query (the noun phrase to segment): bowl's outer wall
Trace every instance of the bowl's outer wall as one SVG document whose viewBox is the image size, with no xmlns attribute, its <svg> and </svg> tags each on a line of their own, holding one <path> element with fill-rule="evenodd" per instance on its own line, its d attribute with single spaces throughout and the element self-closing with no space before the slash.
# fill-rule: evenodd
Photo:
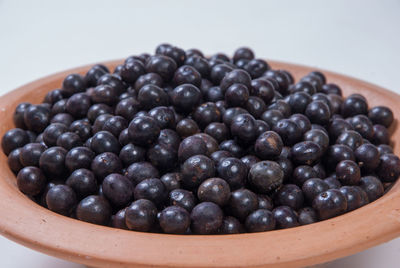
<svg viewBox="0 0 400 268">
<path fill-rule="evenodd" d="M 273 267 L 296 267 L 317 264 L 355 253 L 397 237 L 400 232 L 400 187 L 398 183 L 382 198 L 366 206 L 341 216 L 314 224 L 290 229 L 259 233 L 217 236 L 186 236 L 144 233 L 128 231 L 94 225 L 58 215 L 32 202 L 17 189 L 15 175 L 8 169 L 6 156 L 0 152 L 0 231 L 2 235 L 26 246 L 57 257 L 91 266 L 102 267 L 147 267 L 151 266 L 176 267 L 236 267 L 241 266 L 254 267 L 258 266 Z M 0 98 L 0 136 L 13 127 L 12 115 L 17 103 L 24 102 L 39 103 L 49 90 L 60 88 L 63 78 L 70 73 L 85 73 L 90 66 L 84 66 L 46 77 L 21 87 Z M 368 83 L 330 72 L 324 72 L 329 82 L 339 84 L 346 95 L 353 93 L 362 93 L 368 100 L 371 107 L 377 105 L 387 105 L 392 109 L 396 117 L 400 115 L 400 97 L 394 93 Z M 270 61 L 271 66 L 275 69 L 288 69 L 297 79 L 315 69 L 308 67 Z M 391 128 L 393 140 L 397 141 L 400 136 L 397 121 Z M 111 68 L 115 67 L 121 60 L 106 63 Z M 396 141 L 395 152 L 399 155 L 400 149 Z"/>
</svg>

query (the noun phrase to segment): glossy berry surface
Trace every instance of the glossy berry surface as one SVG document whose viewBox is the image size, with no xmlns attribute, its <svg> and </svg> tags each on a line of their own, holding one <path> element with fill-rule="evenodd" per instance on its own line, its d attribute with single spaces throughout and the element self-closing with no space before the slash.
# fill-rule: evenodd
<svg viewBox="0 0 400 268">
<path fill-rule="evenodd" d="M 232 135 L 245 143 L 249 143 L 253 141 L 256 137 L 257 135 L 256 127 L 256 122 L 254 118 L 254 117 L 249 114 L 240 114 L 236 116 L 235 116 L 232 121 L 230 126 L 231 134 Z"/>
<path fill-rule="evenodd" d="M 293 183 L 299 186 L 301 186 L 309 179 L 313 178 L 317 178 L 318 174 L 317 171 L 310 166 L 306 165 L 301 165 L 294 168 L 291 180 L 292 180 Z"/>
<path fill-rule="evenodd" d="M 285 229 L 295 227 L 299 225 L 299 223 L 297 217 L 295 213 L 290 207 L 286 206 L 278 206 L 272 211 L 276 224 L 276 228 L 279 229 Z"/>
<path fill-rule="evenodd" d="M 200 90 L 195 86 L 190 84 L 184 84 L 177 87 L 172 91 L 170 96 L 172 103 L 177 110 L 184 112 L 189 112 L 193 110 L 199 103 L 201 99 L 202 95 Z"/>
<path fill-rule="evenodd" d="M 100 154 L 106 152 L 118 153 L 120 150 L 120 145 L 118 139 L 108 131 L 100 131 L 95 134 L 92 138 L 90 145 L 90 147 L 96 154 Z"/>
<path fill-rule="evenodd" d="M 357 185 L 360 180 L 361 176 L 361 172 L 359 167 L 354 161 L 348 160 L 344 160 L 340 162 L 339 162 L 337 166 L 336 167 L 336 175 L 338 179 L 342 184 L 349 185 Z"/>
<path fill-rule="evenodd" d="M 298 221 L 300 225 L 305 225 L 314 223 L 318 221 L 318 218 L 316 213 L 314 209 L 310 207 L 305 207 L 298 211 Z"/>
<path fill-rule="evenodd" d="M 35 195 L 39 194 L 44 188 L 46 184 L 46 178 L 45 176 L 39 168 L 35 167 L 25 167 L 18 172 L 17 179 L 17 184 L 20 191 L 28 195 L 34 196 Z"/>
<path fill-rule="evenodd" d="M 65 157 L 65 164 L 69 171 L 72 172 L 77 169 L 84 168 L 89 169 L 91 165 L 92 161 L 95 156 L 95 154 L 93 151 L 86 147 L 76 147 L 68 151 L 68 152 Z"/>
<path fill-rule="evenodd" d="M 56 175 L 54 176 L 61 175 L 65 172 L 66 168 L 65 163 L 65 159 L 67 152 L 64 148 L 60 147 L 51 147 L 42 153 L 39 160 L 39 166 L 44 173 L 51 176 Z"/>
<path fill-rule="evenodd" d="M 125 222 L 128 228 L 128 229 L 132 230 L 145 232 L 150 230 L 156 222 L 157 210 L 156 206 L 150 201 L 146 199 L 140 199 L 135 201 L 126 209 L 125 214 Z"/>
<path fill-rule="evenodd" d="M 167 191 L 167 192 L 171 192 L 172 190 L 179 189 L 182 177 L 180 173 L 174 172 L 176 173 L 167 173 L 163 175 L 160 179 L 164 185 Z"/>
<path fill-rule="evenodd" d="M 184 234 L 190 225 L 190 214 L 184 209 L 178 206 L 170 206 L 161 211 L 159 222 L 161 227 L 165 233 L 176 234 Z"/>
<path fill-rule="evenodd" d="M 83 198 L 96 193 L 98 187 L 96 178 L 94 174 L 90 170 L 82 168 L 83 169 L 78 169 L 71 173 L 71 174 L 66 181 L 66 185 L 70 186 L 74 191 L 76 194 L 78 198 Z"/>
<path fill-rule="evenodd" d="M 297 185 L 291 184 L 286 184 L 280 188 L 275 197 L 277 205 L 278 204 L 284 206 L 288 206 L 295 210 L 299 209 L 304 206 L 303 205 L 304 201 L 304 196 L 302 190 Z"/>
<path fill-rule="evenodd" d="M 152 117 L 146 116 L 141 116 L 139 117 L 135 117 L 130 123 L 128 129 L 128 134 L 131 142 L 140 146 L 146 146 L 150 145 L 157 139 L 160 132 L 160 128 L 156 121 Z"/>
<path fill-rule="evenodd" d="M 27 166 L 39 166 L 39 161 L 40 157 L 45 150 L 46 150 L 46 146 L 40 143 L 28 143 L 20 149 L 19 158 L 20 164 L 26 167 Z"/>
<path fill-rule="evenodd" d="M 331 218 L 342 214 L 346 212 L 347 208 L 347 201 L 346 197 L 340 190 L 334 189 L 330 189 L 317 195 L 314 200 L 312 204 L 313 208 L 316 210 L 318 217 L 322 220 Z"/>
<path fill-rule="evenodd" d="M 195 206 L 192 211 L 190 216 L 191 220 L 191 230 L 196 234 L 211 234 L 216 233 L 222 224 L 223 218 L 223 212 L 219 206 L 211 202 L 203 202 Z"/>
<path fill-rule="evenodd" d="M 353 186 L 344 186 L 339 189 L 345 196 L 347 204 L 347 212 L 354 210 L 362 206 L 362 198 L 360 192 Z"/>
<path fill-rule="evenodd" d="M 258 199 L 256 194 L 249 190 L 245 189 L 238 189 L 240 190 L 233 191 L 230 198 L 228 206 L 228 210 L 230 211 L 230 214 L 236 217 L 240 220 L 244 220 L 251 212 L 255 211 L 258 207 Z"/>
<path fill-rule="evenodd" d="M 253 165 L 250 170 L 248 176 L 248 180 L 250 184 L 251 184 L 255 191 L 266 194 L 280 187 L 283 182 L 283 178 L 284 174 L 280 165 L 275 162 L 271 161 L 262 161 Z"/>
<path fill-rule="evenodd" d="M 169 203 L 170 205 L 179 206 L 185 209 L 189 212 L 193 209 L 196 204 L 196 199 L 192 192 L 182 189 L 173 189 L 169 194 Z"/>
<path fill-rule="evenodd" d="M 133 198 L 133 187 L 131 182 L 124 176 L 120 174 L 116 173 L 112 173 L 104 178 L 102 185 L 103 194 L 111 203 L 117 207 L 122 207 L 127 205 Z"/>
<path fill-rule="evenodd" d="M 371 176 L 366 176 L 361 178 L 360 182 L 360 186 L 362 190 L 366 193 L 368 197 L 368 201 L 370 202 L 374 201 L 383 195 L 384 191 L 384 189 L 382 183 L 377 177 Z"/>
<path fill-rule="evenodd" d="M 317 195 L 329 189 L 330 188 L 329 184 L 325 181 L 319 178 L 311 178 L 304 182 L 302 186 L 302 190 L 306 200 L 311 203 Z"/>
<path fill-rule="evenodd" d="M 234 84 L 227 88 L 226 90 L 225 97 L 225 101 L 229 107 L 238 107 L 245 106 L 246 102 L 247 102 L 249 97 L 249 93 L 248 89 L 245 85 L 241 84 Z"/>
<path fill-rule="evenodd" d="M 283 147 L 283 143 L 282 139 L 276 132 L 272 131 L 268 131 L 263 133 L 256 139 L 254 147 L 255 153 L 259 158 L 264 159 L 273 159 L 280 155 L 281 152 Z"/>
<path fill-rule="evenodd" d="M 218 176 L 225 180 L 229 185 L 231 190 L 232 189 L 237 189 L 242 187 L 246 184 L 245 183 L 247 177 L 248 169 L 244 163 L 242 161 L 237 158 L 231 157 L 227 157 L 225 158 L 220 160 L 216 166 L 217 168 L 217 172 Z"/>
<path fill-rule="evenodd" d="M 122 169 L 122 165 L 121 161 L 117 155 L 113 153 L 109 152 L 105 152 L 98 155 L 93 159 L 91 165 L 91 169 L 98 179 L 100 180 L 104 179 L 107 175 L 114 173 L 120 173 Z"/>
<path fill-rule="evenodd" d="M 311 122 L 316 124 L 325 125 L 329 122 L 330 115 L 330 111 L 329 106 L 325 103 L 321 101 L 317 100 L 312 102 L 306 107 L 305 114 L 310 120 Z"/>
<path fill-rule="evenodd" d="M 288 119 L 282 119 L 275 124 L 272 129 L 275 132 L 280 136 L 285 146 L 291 146 L 301 140 L 302 132 L 298 125 L 293 121 Z"/>
<path fill-rule="evenodd" d="M 144 199 L 152 201 L 155 205 L 159 205 L 162 204 L 167 197 L 167 193 L 164 185 L 161 180 L 160 180 L 156 178 L 149 178 L 151 179 L 146 179 L 137 184 L 133 192 L 133 195 L 136 200 L 139 199 Z M 132 191 L 129 191 L 128 184 L 129 181 L 125 182 L 124 183 L 125 187 L 126 196 L 132 195 Z M 121 189 L 123 188 L 122 186 Z"/>
<path fill-rule="evenodd" d="M 363 171 L 368 172 L 372 172 L 379 166 L 380 162 L 380 153 L 377 147 L 371 144 L 363 144 L 357 148 L 354 152 L 355 157 L 358 165 L 361 169 Z"/>
<path fill-rule="evenodd" d="M 390 108 L 383 106 L 378 106 L 371 108 L 368 113 L 368 116 L 371 121 L 375 124 L 379 124 L 384 126 L 388 128 L 392 123 L 394 119 L 393 113 Z"/>
<path fill-rule="evenodd" d="M 377 170 L 377 173 L 380 179 L 384 182 L 392 182 L 397 180 L 397 179 L 400 175 L 400 161 L 399 157 L 393 154 L 385 154 L 380 157 L 380 163 Z"/>
<path fill-rule="evenodd" d="M 301 165 L 312 165 L 319 161 L 321 156 L 322 156 L 322 152 L 321 148 L 317 143 L 310 141 L 305 141 L 295 144 L 291 149 L 291 157 L 294 162 Z"/>
<path fill-rule="evenodd" d="M 215 166 L 213 161 L 209 158 L 203 155 L 194 155 L 186 160 L 183 164 L 181 168 L 182 176 L 182 182 L 184 186 L 190 189 L 196 188 L 205 180 L 214 176 L 215 174 Z"/>
<path fill-rule="evenodd" d="M 6 132 L 2 139 L 1 145 L 2 145 L 3 152 L 7 155 L 13 150 L 23 146 L 28 143 L 29 143 L 29 138 L 25 131 L 21 129 L 17 128 L 16 128 Z"/>
<path fill-rule="evenodd" d="M 72 188 L 66 185 L 64 185 L 60 184 L 53 187 L 47 192 L 46 197 L 46 203 L 48 208 L 53 211 L 60 214 L 64 215 L 68 215 L 72 212 L 76 205 L 77 200 L 76 199 L 76 195 Z"/>
<path fill-rule="evenodd" d="M 229 216 L 225 216 L 227 217 L 224 217 L 222 224 L 219 229 L 219 233 L 222 234 L 236 234 L 244 232 L 244 228 L 240 222 L 240 221 L 235 218 L 236 217 Z"/>
<path fill-rule="evenodd" d="M 249 232 L 262 232 L 272 230 L 275 228 L 275 220 L 273 215 L 271 211 L 264 209 L 258 209 L 250 214 L 246 219 L 245 223 L 246 229 Z"/>
<path fill-rule="evenodd" d="M 220 178 L 212 178 L 205 180 L 199 187 L 197 193 L 198 199 L 203 202 L 212 202 L 222 207 L 228 203 L 230 196 L 230 188 L 228 183 L 224 180 Z"/>
</svg>

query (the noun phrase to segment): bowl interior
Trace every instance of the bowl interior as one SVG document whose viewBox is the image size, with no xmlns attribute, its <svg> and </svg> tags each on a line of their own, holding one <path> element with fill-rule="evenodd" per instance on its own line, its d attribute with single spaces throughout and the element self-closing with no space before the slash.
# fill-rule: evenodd
<svg viewBox="0 0 400 268">
<path fill-rule="evenodd" d="M 7 157 L 1 152 L 0 157 L 0 197 L 2 201 L 0 205 L 0 230 L 3 235 L 24 245 L 54 256 L 96 267 L 159 266 L 199 267 L 214 266 L 222 267 L 243 266 L 263 266 L 286 267 L 312 265 L 355 253 L 398 236 L 400 232 L 400 187 L 398 183 L 382 198 L 366 206 L 341 216 L 314 224 L 290 229 L 259 233 L 234 235 L 188 236 L 144 233 L 122 230 L 86 223 L 56 214 L 34 203 L 17 189 L 15 176 L 7 167 Z M 17 104 L 24 102 L 39 103 L 49 90 L 60 88 L 63 78 L 70 73 L 85 73 L 91 66 L 84 66 L 46 77 L 26 85 L 0 98 L 0 136 L 13 127 L 12 114 Z M 374 85 L 341 75 L 324 71 L 329 82 L 339 84 L 346 96 L 352 93 L 362 93 L 368 100 L 370 106 L 385 105 L 392 109 L 396 117 L 400 116 L 399 95 Z M 279 62 L 269 62 L 274 69 L 285 69 L 290 71 L 296 79 L 310 72 L 314 68 Z M 396 120 L 389 130 L 393 133 L 392 140 L 397 141 L 400 135 Z M 122 61 L 113 61 L 106 64 L 111 69 Z M 394 150 L 397 155 L 400 151 L 398 142 L 394 142 Z"/>
</svg>

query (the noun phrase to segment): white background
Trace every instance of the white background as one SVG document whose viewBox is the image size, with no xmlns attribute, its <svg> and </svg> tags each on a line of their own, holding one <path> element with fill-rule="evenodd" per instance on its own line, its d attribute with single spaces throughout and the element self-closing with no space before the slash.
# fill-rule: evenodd
<svg viewBox="0 0 400 268">
<path fill-rule="evenodd" d="M 398 92 L 400 84 L 399 66 L 400 60 L 400 0 L 374 1 L 286 1 L 156 1 L 10 1 L 0 0 L 0 95 L 21 85 L 46 75 L 79 65 L 124 57 L 141 52 L 153 52 L 156 45 L 162 42 L 169 42 L 186 49 L 194 47 L 201 48 L 207 55 L 221 51 L 231 54 L 235 48 L 245 45 L 253 48 L 260 57 L 304 64 L 331 70 L 360 78 Z M 0 267 L 42 267 L 83 267 L 35 252 L 0 237 Z M 367 251 L 321 266 L 326 267 L 397 267 L 400 260 L 400 238 Z"/>
</svg>

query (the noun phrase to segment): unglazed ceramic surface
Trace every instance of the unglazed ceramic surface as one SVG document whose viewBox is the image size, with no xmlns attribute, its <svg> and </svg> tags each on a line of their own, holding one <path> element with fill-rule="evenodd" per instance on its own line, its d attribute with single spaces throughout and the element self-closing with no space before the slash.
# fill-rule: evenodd
<svg viewBox="0 0 400 268">
<path fill-rule="evenodd" d="M 270 267 L 298 267 L 325 262 L 355 253 L 397 237 L 400 233 L 400 187 L 399 182 L 384 196 L 371 204 L 341 216 L 314 224 L 289 229 L 258 233 L 250 233 L 235 235 L 211 235 L 207 236 L 189 235 L 174 235 L 143 233 L 123 230 L 91 224 L 62 216 L 52 212 L 36 204 L 17 189 L 15 176 L 7 166 L 7 157 L 0 152 L 0 233 L 6 237 L 33 249 L 71 261 L 97 267 L 147 267 L 151 266 L 170 267 L 236 267 L 240 266 L 253 267 L 257 266 Z M 0 136 L 13 127 L 12 114 L 17 104 L 24 102 L 39 103 L 49 90 L 60 88 L 63 78 L 70 73 L 85 73 L 91 66 L 84 66 L 46 77 L 21 87 L 5 95 L 0 98 Z M 340 85 L 345 95 L 353 93 L 362 93 L 368 100 L 370 107 L 377 105 L 385 105 L 391 108 L 396 118 L 400 117 L 400 97 L 394 93 L 371 84 L 331 72 L 323 71 L 328 81 Z M 271 61 L 272 69 L 288 69 L 297 79 L 315 68 L 291 64 Z M 393 134 L 394 150 L 397 156 L 400 152 L 398 142 L 400 135 L 396 120 L 390 129 Z M 112 69 L 122 61 L 113 61 L 105 64 Z"/>
</svg>

